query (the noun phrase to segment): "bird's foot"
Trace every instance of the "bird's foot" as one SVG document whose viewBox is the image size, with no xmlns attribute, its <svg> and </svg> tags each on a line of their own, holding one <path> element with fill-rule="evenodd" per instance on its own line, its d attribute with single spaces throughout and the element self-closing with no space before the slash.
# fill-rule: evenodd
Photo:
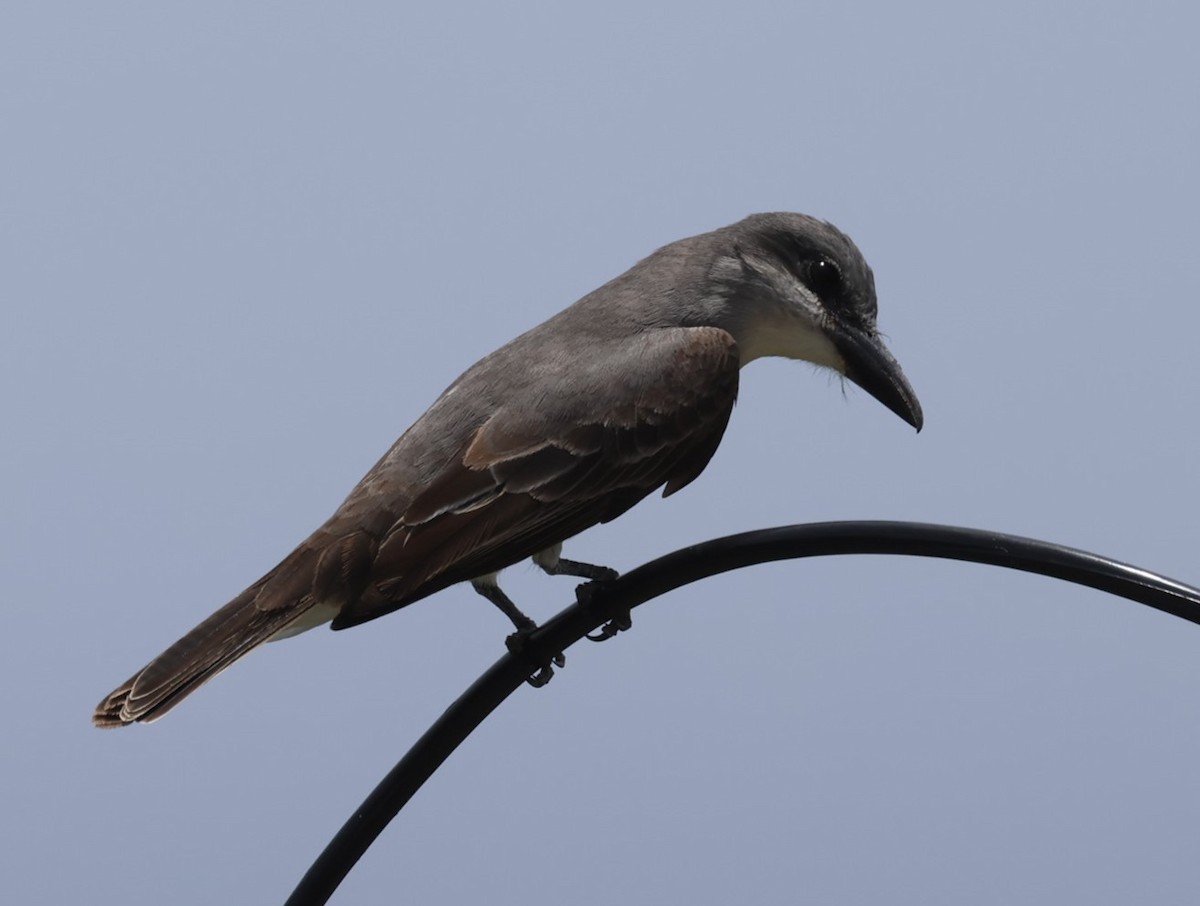
<svg viewBox="0 0 1200 906">
<path fill-rule="evenodd" d="M 622 631 L 630 629 L 632 625 L 631 611 L 626 610 L 600 627 L 595 632 L 587 634 L 586 638 L 595 642 L 604 641 L 613 637 Z M 598 578 L 577 587 L 576 592 L 577 602 L 586 609 L 592 608 L 594 604 L 594 598 L 598 593 L 602 593 L 608 583 L 619 577 L 615 571 L 607 570 L 611 575 Z M 598 569 L 608 569 L 602 567 Z"/>
<path fill-rule="evenodd" d="M 561 653 L 556 654 L 547 661 L 536 652 L 530 650 L 527 639 L 538 627 L 534 621 L 519 610 L 511 600 L 495 583 L 494 575 L 471 582 L 476 591 L 497 606 L 512 622 L 517 631 L 506 638 L 506 646 L 511 653 L 527 662 L 536 670 L 526 681 L 538 688 L 549 682 L 553 675 L 553 666 L 565 667 L 565 656 Z"/>
<path fill-rule="evenodd" d="M 506 646 L 513 655 L 525 661 L 536 670 L 525 681 L 536 689 L 545 686 L 554 676 L 554 666 L 561 668 L 565 666 L 565 656 L 561 652 L 552 656 L 549 663 L 543 663 L 542 658 L 538 657 L 536 652 L 530 650 L 528 643 L 529 637 L 538 627 L 532 620 L 508 636 L 505 641 Z"/>
</svg>

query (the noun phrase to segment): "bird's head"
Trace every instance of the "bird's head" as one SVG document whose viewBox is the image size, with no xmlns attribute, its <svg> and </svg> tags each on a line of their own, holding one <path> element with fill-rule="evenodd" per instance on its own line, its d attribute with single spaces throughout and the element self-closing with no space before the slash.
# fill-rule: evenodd
<svg viewBox="0 0 1200 906">
<path fill-rule="evenodd" d="M 884 344 L 876 328 L 877 305 L 873 274 L 859 250 L 847 236 L 828 223 L 798 213 L 755 214 L 727 229 L 728 250 L 718 261 L 715 277 L 727 287 L 731 325 L 741 351 L 743 363 L 765 356 L 781 356 L 809 361 L 832 369 L 850 379 L 919 431 L 924 421 L 920 405 L 899 364 Z"/>
</svg>

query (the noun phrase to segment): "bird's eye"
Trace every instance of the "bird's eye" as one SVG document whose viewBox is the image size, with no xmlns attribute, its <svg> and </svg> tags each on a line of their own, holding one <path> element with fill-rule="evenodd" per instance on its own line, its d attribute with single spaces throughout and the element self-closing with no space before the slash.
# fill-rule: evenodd
<svg viewBox="0 0 1200 906">
<path fill-rule="evenodd" d="M 842 279 L 839 268 L 831 260 L 821 257 L 811 262 L 808 269 L 808 287 L 819 296 L 835 295 L 840 287 Z"/>
</svg>

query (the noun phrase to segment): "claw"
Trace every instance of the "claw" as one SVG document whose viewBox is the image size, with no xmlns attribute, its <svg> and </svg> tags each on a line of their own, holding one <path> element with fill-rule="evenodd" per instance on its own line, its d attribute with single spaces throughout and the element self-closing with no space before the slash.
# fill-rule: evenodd
<svg viewBox="0 0 1200 906">
<path fill-rule="evenodd" d="M 620 632 L 628 630 L 632 627 L 631 611 L 626 611 L 603 625 L 595 632 L 587 634 L 586 638 L 594 642 L 601 642 L 612 638 Z"/>
<path fill-rule="evenodd" d="M 537 672 L 526 678 L 526 683 L 535 688 L 540 688 L 548 684 L 554 674 L 553 667 L 546 666 L 539 669 Z"/>
</svg>

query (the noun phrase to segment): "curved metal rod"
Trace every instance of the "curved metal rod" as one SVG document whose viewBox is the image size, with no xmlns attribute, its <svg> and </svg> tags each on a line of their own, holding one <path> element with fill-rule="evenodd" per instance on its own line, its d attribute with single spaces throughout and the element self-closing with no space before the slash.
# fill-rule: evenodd
<svg viewBox="0 0 1200 906">
<path fill-rule="evenodd" d="M 615 581 L 580 586 L 589 591 L 530 635 L 519 656 L 509 652 L 494 664 L 453 703 L 387 775 L 325 848 L 286 902 L 287 906 L 323 905 L 372 842 L 455 748 L 535 670 L 593 629 L 666 592 L 720 573 L 764 562 L 839 554 L 883 554 L 933 557 L 982 563 L 1054 577 L 1117 595 L 1200 624 L 1200 589 L 1097 555 L 1046 542 L 988 531 L 921 523 L 875 521 L 815 523 L 754 531 L 715 539 L 679 550 L 634 569 Z"/>
</svg>

